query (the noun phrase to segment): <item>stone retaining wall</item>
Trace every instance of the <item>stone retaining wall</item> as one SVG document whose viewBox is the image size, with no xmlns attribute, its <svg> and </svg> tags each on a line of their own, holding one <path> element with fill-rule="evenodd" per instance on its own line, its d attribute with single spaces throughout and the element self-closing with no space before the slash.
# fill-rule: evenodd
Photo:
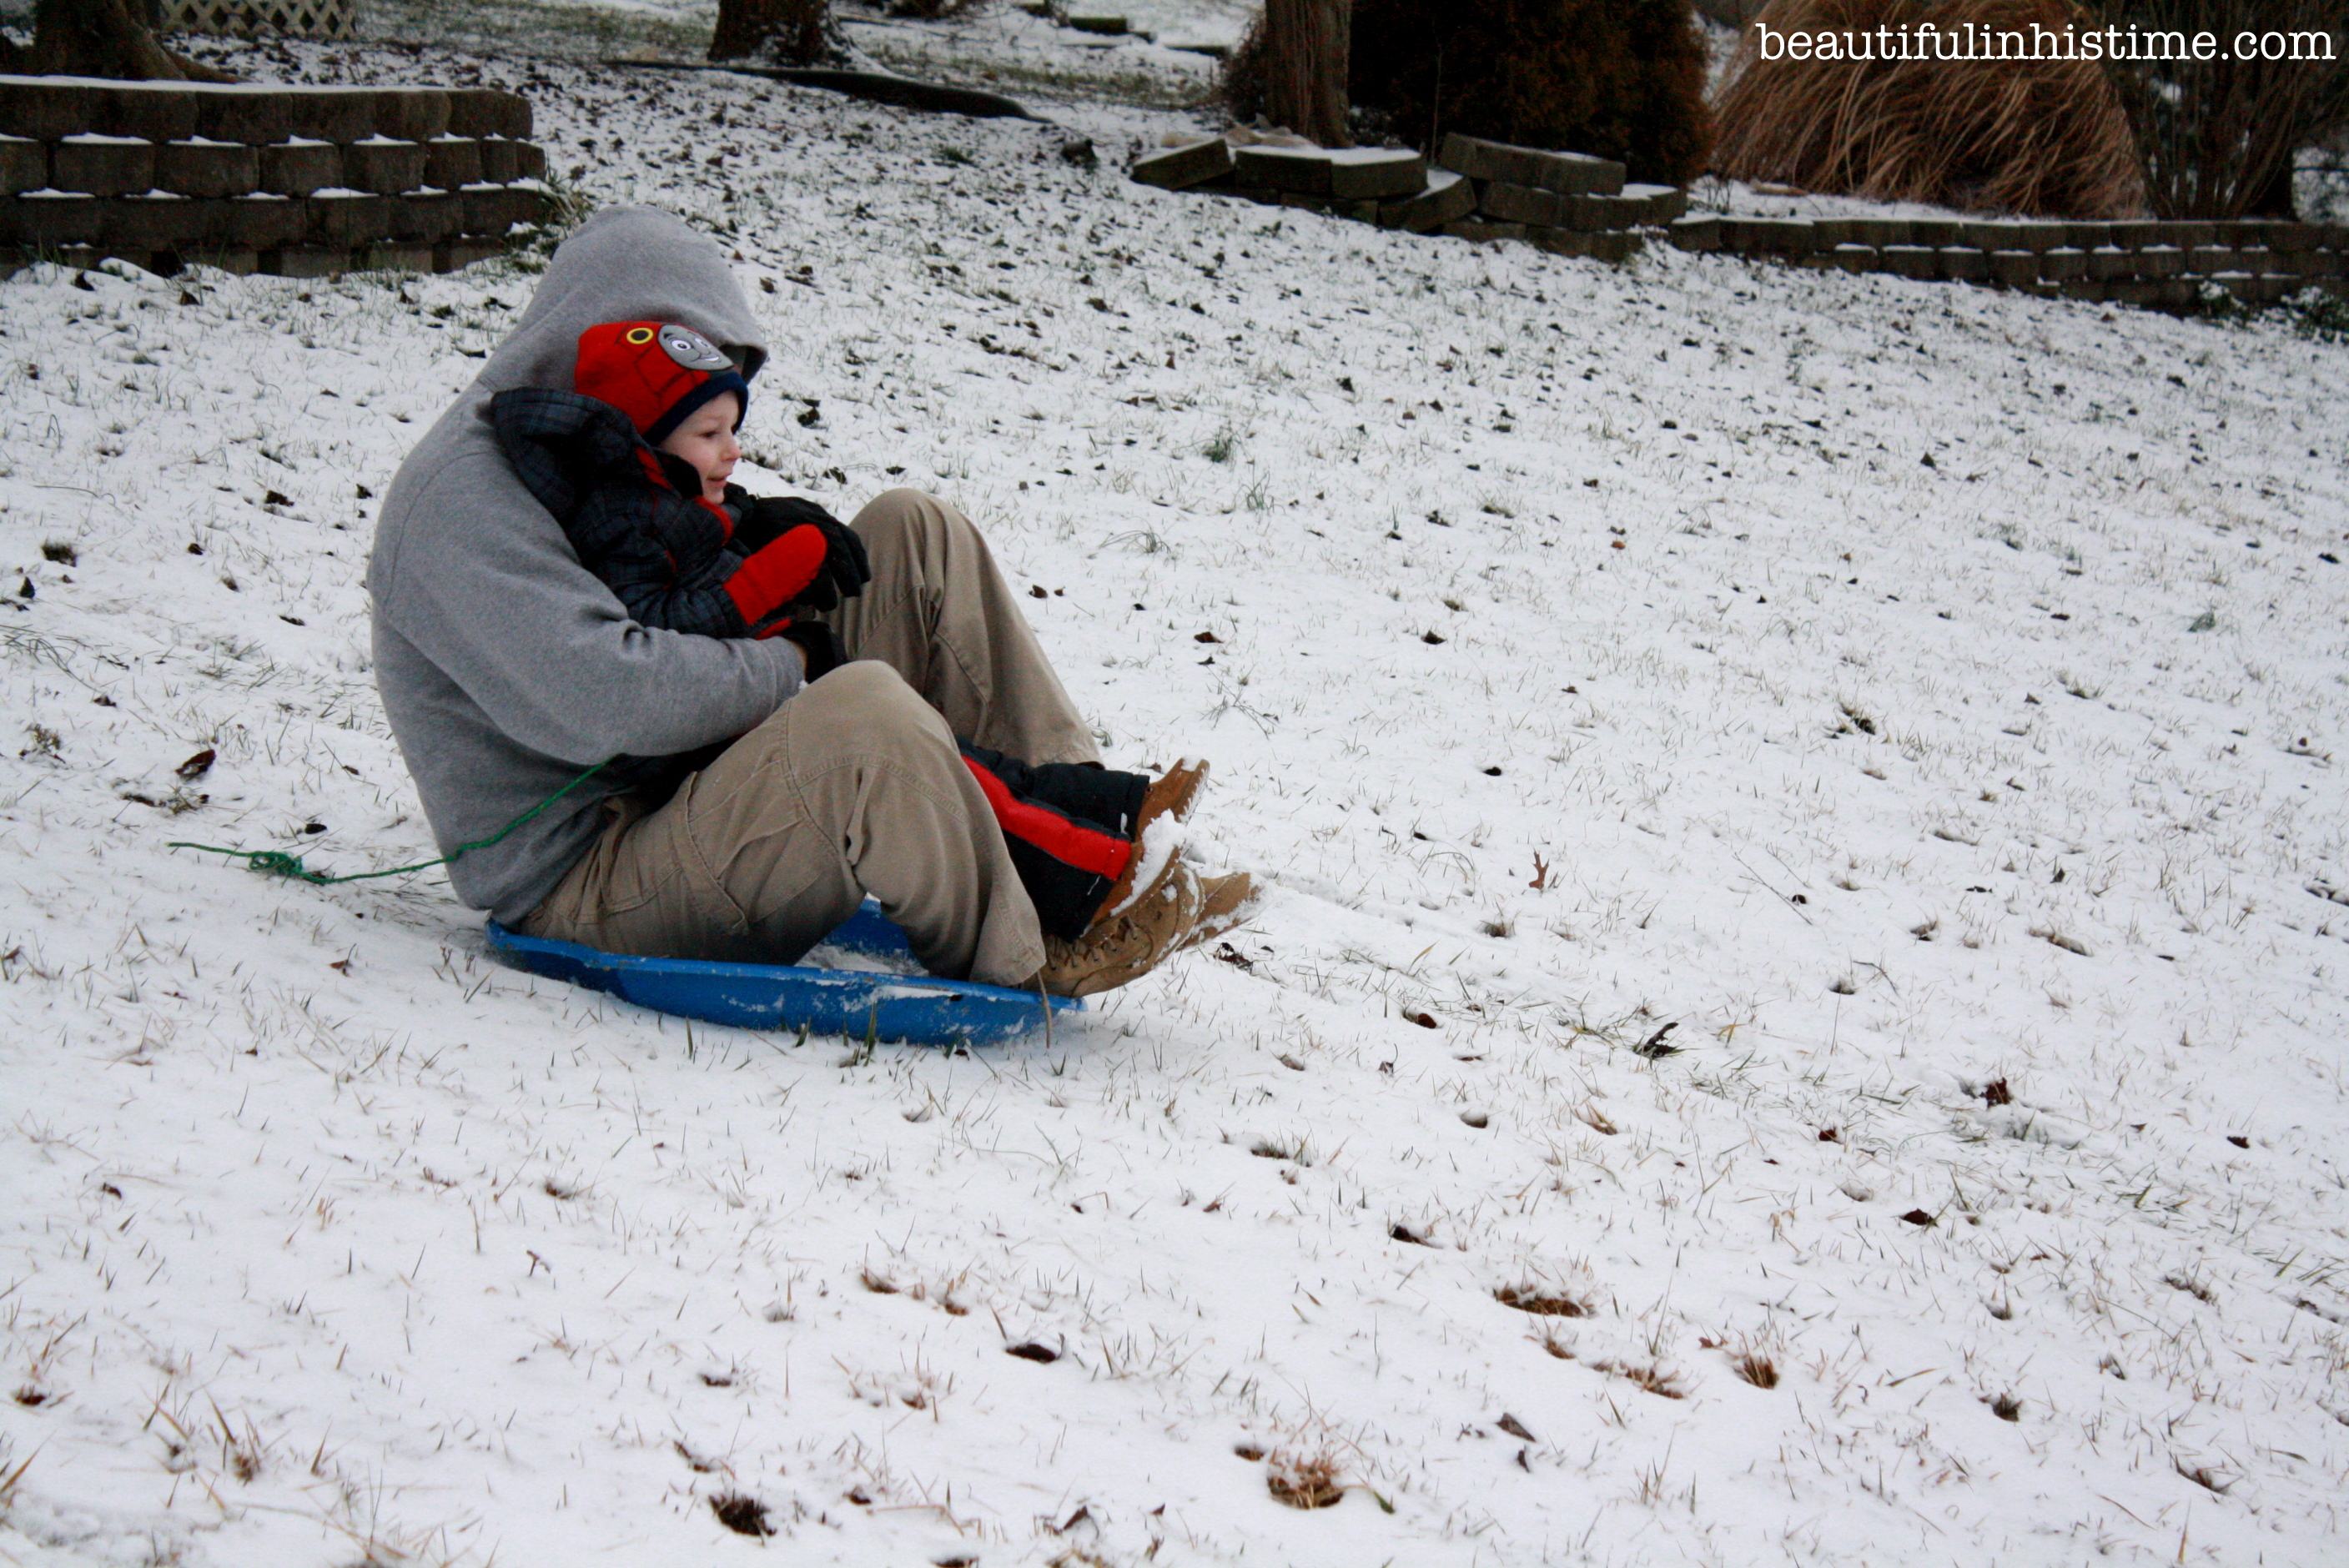
<svg viewBox="0 0 2349 1568">
<path fill-rule="evenodd" d="M 1640 230 L 1673 222 L 1685 211 L 1685 193 L 1673 187 L 1626 184 L 1623 164 L 1585 155 L 1515 147 L 1454 133 L 1446 137 L 1433 165 L 1410 150 L 1368 149 L 1329 150 L 1307 145 L 1232 143 L 1221 138 L 1195 142 L 1141 158 L 1130 172 L 1141 183 L 1325 212 L 1388 227 L 1479 241 L 1522 240 L 1557 253 L 1622 262 L 1640 247 Z"/>
<path fill-rule="evenodd" d="M 539 221 L 546 206 L 544 151 L 531 142 L 531 106 L 521 96 L 481 88 L 381 88 L 131 83 L 65 77 L 0 77 L 0 250 L 83 263 L 114 256 L 166 273 L 193 261 L 235 272 L 310 276 L 361 267 L 446 271 L 496 253 L 514 226 Z"/>
<path fill-rule="evenodd" d="M 1132 168 L 1134 180 L 1169 189 L 1222 194 L 1477 242 L 1522 241 L 1555 253 L 1622 263 L 1661 229 L 1680 249 L 1782 261 L 1805 267 L 1971 283 L 2083 300 L 2176 310 L 2197 308 L 2213 285 L 2246 304 L 2270 304 L 2313 286 L 2349 295 L 2349 226 L 2252 220 L 2228 222 L 1969 221 L 1685 216 L 1686 193 L 1673 187 L 1626 185 L 1622 164 L 1581 155 L 1493 143 L 1455 134 L 1447 137 L 1433 167 L 1409 150 L 1332 150 L 1203 139 L 1143 156 Z"/>
<path fill-rule="evenodd" d="M 1990 284 L 2081 300 L 2180 310 L 2199 304 L 2205 285 L 2215 285 L 2246 304 L 2271 304 L 2313 286 L 2349 294 L 2349 226 L 2257 220 L 2231 222 L 1989 222 L 1881 219 L 1771 219 L 1702 215 L 1673 222 L 1670 236 L 1682 249 L 1778 259 L 1806 267 Z"/>
</svg>

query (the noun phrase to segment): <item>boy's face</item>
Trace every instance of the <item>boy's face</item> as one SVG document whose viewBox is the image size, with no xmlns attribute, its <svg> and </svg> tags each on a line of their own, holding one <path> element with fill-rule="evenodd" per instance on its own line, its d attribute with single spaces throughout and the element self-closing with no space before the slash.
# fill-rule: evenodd
<svg viewBox="0 0 2349 1568">
<path fill-rule="evenodd" d="M 703 498 L 714 503 L 722 500 L 726 484 L 740 456 L 733 428 L 740 416 L 740 401 L 734 392 L 720 393 L 690 415 L 660 445 L 659 449 L 683 459 L 701 475 Z"/>
</svg>

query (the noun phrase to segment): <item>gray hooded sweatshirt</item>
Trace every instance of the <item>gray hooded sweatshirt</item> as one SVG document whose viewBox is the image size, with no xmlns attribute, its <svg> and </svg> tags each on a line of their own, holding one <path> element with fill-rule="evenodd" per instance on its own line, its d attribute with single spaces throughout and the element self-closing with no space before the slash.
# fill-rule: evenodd
<svg viewBox="0 0 2349 1568">
<path fill-rule="evenodd" d="M 644 207 L 603 211 L 560 246 L 512 335 L 404 461 L 383 501 L 367 575 L 377 679 L 388 716 L 442 854 L 492 835 L 594 764 L 617 755 L 663 757 L 725 740 L 756 727 L 801 687 L 799 657 L 782 640 L 719 639 L 644 628 L 577 560 L 560 525 L 524 488 L 501 451 L 486 415 L 492 396 L 512 387 L 572 387 L 578 334 L 601 321 L 646 320 L 688 325 L 726 349 L 751 377 L 766 355 L 759 325 L 716 245 L 669 214 Z M 514 925 L 552 890 L 596 837 L 605 819 L 596 807 L 615 789 L 599 774 L 492 846 L 464 853 L 450 869 L 462 902 Z"/>
</svg>

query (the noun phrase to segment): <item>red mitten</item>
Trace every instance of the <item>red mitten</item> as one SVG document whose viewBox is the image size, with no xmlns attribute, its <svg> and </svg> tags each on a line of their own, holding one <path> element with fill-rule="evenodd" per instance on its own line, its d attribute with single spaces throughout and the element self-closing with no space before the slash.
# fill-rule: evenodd
<svg viewBox="0 0 2349 1568">
<path fill-rule="evenodd" d="M 778 609 L 803 597 L 823 565 L 828 543 L 822 531 L 812 524 L 792 528 L 749 557 L 724 583 L 745 623 L 753 626 Z"/>
</svg>

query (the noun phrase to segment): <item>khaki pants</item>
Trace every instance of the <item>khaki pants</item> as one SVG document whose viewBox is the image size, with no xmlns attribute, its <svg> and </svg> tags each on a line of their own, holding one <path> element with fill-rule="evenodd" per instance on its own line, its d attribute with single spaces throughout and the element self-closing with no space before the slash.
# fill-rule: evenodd
<svg viewBox="0 0 2349 1568">
<path fill-rule="evenodd" d="M 850 662 L 812 684 L 647 814 L 620 796 L 605 803 L 614 821 L 523 926 L 529 934 L 625 954 L 788 964 L 854 912 L 867 892 L 909 935 L 915 953 L 933 974 L 1017 986 L 1043 965 L 1036 913 L 1016 873 L 984 794 L 957 753 L 957 737 L 1033 762 L 1092 762 L 1098 752 L 976 530 L 958 511 L 918 491 L 896 490 L 875 499 L 851 523 L 868 546 L 874 580 L 827 616 Z"/>
</svg>

